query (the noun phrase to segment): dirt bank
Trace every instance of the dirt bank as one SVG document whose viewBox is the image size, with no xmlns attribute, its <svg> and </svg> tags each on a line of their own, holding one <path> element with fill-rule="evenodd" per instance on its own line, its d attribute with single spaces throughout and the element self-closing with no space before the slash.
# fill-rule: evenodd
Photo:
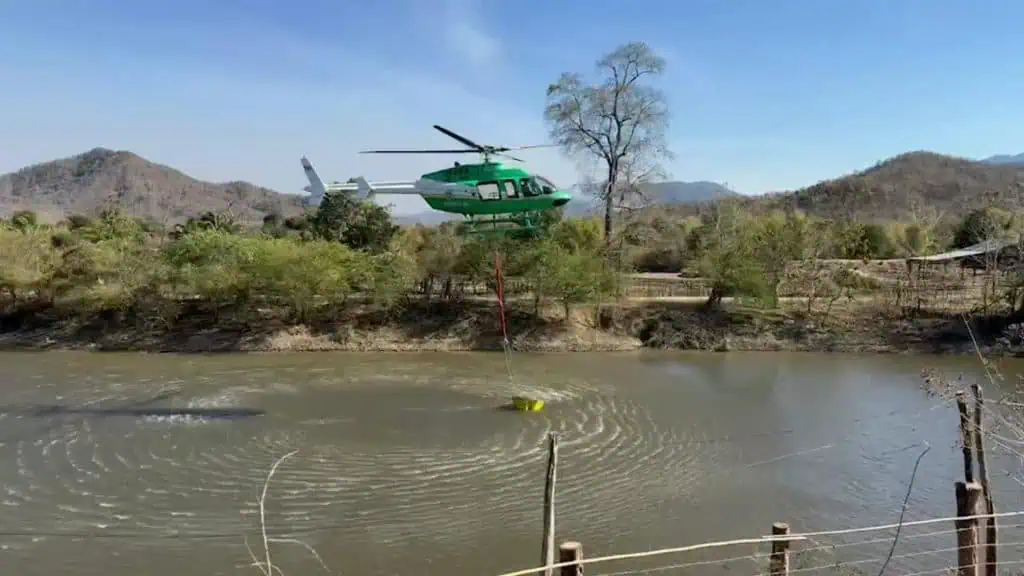
<svg viewBox="0 0 1024 576">
<path fill-rule="evenodd" d="M 271 351 L 446 351 L 501 350 L 502 339 L 498 315 L 493 302 L 413 302 L 392 313 L 364 305 L 329 315 L 331 319 L 302 325 L 286 320 L 269 308 L 246 311 L 184 309 L 169 321 L 127 312 L 106 312 L 88 315 L 61 313 L 51 310 L 0 317 L 0 349 L 82 349 L 116 351 L 190 352 Z M 730 305 L 717 312 L 707 312 L 695 303 L 646 301 L 605 306 L 598 320 L 593 308 L 575 310 L 568 321 L 560 309 L 541 310 L 537 315 L 531 307 L 515 303 L 508 311 L 508 327 L 512 348 L 519 351 L 618 351 L 645 348 L 726 351 L 730 350 L 864 352 L 973 353 L 970 335 L 958 315 L 920 314 L 912 318 L 893 316 L 862 302 L 839 310 L 808 316 L 797 310 L 766 311 Z M 974 329 L 986 355 L 1019 355 L 1024 349 L 1024 326 L 1001 319 L 973 319 Z"/>
</svg>

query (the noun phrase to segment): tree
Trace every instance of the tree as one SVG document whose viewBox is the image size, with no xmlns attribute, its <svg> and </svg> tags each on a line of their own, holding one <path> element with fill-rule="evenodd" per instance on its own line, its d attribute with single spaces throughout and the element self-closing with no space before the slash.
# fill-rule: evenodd
<svg viewBox="0 0 1024 576">
<path fill-rule="evenodd" d="M 696 236 L 701 256 L 698 265 L 701 275 L 710 282 L 711 291 L 704 307 L 709 310 L 717 309 L 724 297 L 735 295 L 762 296 L 766 290 L 764 273 L 758 262 L 754 249 L 755 242 L 752 236 L 749 217 L 742 213 L 735 202 L 723 201 L 713 206 L 713 210 Z"/>
<path fill-rule="evenodd" d="M 999 236 L 1009 225 L 1009 216 L 1003 211 L 993 208 L 983 208 L 969 213 L 964 217 L 955 231 L 952 248 L 957 249 L 964 248 Z"/>
<path fill-rule="evenodd" d="M 544 113 L 552 139 L 571 155 L 586 155 L 598 161 L 605 170 L 604 188 L 597 193 L 604 206 L 605 242 L 611 242 L 613 212 L 616 198 L 629 190 L 618 185 L 626 172 L 637 175 L 654 173 L 660 160 L 670 157 L 665 136 L 669 114 L 664 94 L 660 90 L 642 83 L 645 79 L 664 73 L 665 61 L 642 42 L 633 42 L 621 46 L 598 61 L 597 68 L 605 75 L 597 84 L 587 84 L 579 74 L 565 73 L 547 89 L 548 102 Z"/>
<path fill-rule="evenodd" d="M 327 193 L 316 212 L 309 220 L 309 227 L 315 236 L 325 240 L 341 242 L 356 250 L 366 250 L 377 253 L 385 251 L 390 245 L 391 241 L 398 229 L 392 222 L 388 209 L 369 202 L 360 203 L 346 193 Z"/>
<path fill-rule="evenodd" d="M 751 233 L 753 245 L 752 254 L 762 273 L 764 291 L 762 295 L 764 303 L 772 309 L 778 306 L 778 289 L 785 276 L 788 264 L 792 261 L 801 259 L 804 253 L 806 230 L 806 219 L 794 213 L 773 212 L 763 216 L 753 223 Z"/>
<path fill-rule="evenodd" d="M 10 219 L 11 224 L 16 230 L 23 231 L 34 229 L 38 226 L 38 217 L 35 212 L 27 210 L 23 210 L 13 213 Z"/>
<path fill-rule="evenodd" d="M 240 231 L 240 227 L 234 215 L 229 211 L 216 212 L 208 211 L 197 217 L 191 217 L 183 224 L 177 225 L 172 235 L 174 237 L 180 237 L 194 232 L 198 230 L 213 230 L 230 234 L 234 234 Z"/>
</svg>

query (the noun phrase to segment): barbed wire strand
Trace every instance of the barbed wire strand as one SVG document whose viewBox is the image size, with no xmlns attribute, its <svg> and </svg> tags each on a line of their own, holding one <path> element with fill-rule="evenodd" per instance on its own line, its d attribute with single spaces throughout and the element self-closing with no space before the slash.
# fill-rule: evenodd
<svg viewBox="0 0 1024 576">
<path fill-rule="evenodd" d="M 823 544 L 807 548 L 802 548 L 794 552 L 806 552 L 824 549 L 834 549 L 873 544 L 892 542 L 890 537 L 875 538 L 846 542 L 827 544 Z M 916 534 L 905 535 L 901 536 L 901 540 L 908 540 L 953 534 L 961 531 L 957 528 L 953 528 Z M 1024 528 L 1024 523 L 1001 525 L 999 529 L 1017 529 Z M 908 524 L 904 522 L 904 527 Z"/>
<path fill-rule="evenodd" d="M 992 514 L 982 514 L 960 517 L 953 517 L 935 518 L 904 522 L 903 527 L 919 526 L 945 522 L 952 522 L 958 520 L 968 520 L 1009 517 L 1015 517 L 1024 515 L 1024 511 L 1014 511 Z M 794 537 L 798 536 L 805 539 L 820 536 L 840 535 L 878 531 L 896 529 L 900 524 L 887 524 L 883 525 L 876 525 L 857 528 L 842 529 L 792 534 Z"/>
<path fill-rule="evenodd" d="M 653 568 L 637 569 L 606 573 L 601 573 L 595 576 L 626 576 L 639 573 L 655 572 L 672 569 L 677 569 L 716 564 L 725 564 L 743 560 L 758 561 L 758 557 L 752 554 L 751 555 L 739 556 L 716 560 L 706 560 L 666 565 Z"/>
<path fill-rule="evenodd" d="M 837 564 L 841 566 L 850 566 L 863 564 L 867 564 L 883 560 L 882 556 L 877 558 L 864 559 L 842 562 L 834 562 L 824 565 L 810 567 L 791 570 L 790 573 L 797 573 L 820 570 L 836 566 Z M 892 559 L 901 559 L 952 552 L 957 552 L 961 549 L 975 547 L 975 545 L 968 545 L 964 546 L 958 546 L 932 549 L 891 556 Z M 1024 541 L 1015 541 L 1017 542 L 997 543 L 997 546 L 1017 546 L 1024 545 Z"/>
<path fill-rule="evenodd" d="M 633 559 L 730 546 L 779 541 L 804 541 L 816 536 L 840 535 L 896 529 L 901 523 L 845 529 L 791 534 L 782 536 L 766 535 L 759 538 L 752 538 L 700 543 L 686 546 L 667 548 L 641 552 L 627 553 L 588 558 L 578 561 L 569 561 L 499 574 L 498 576 L 525 576 L 551 569 L 574 565 L 581 565 L 618 560 Z M 927 525 L 936 523 L 989 518 L 1015 517 L 1024 515 L 1024 510 L 991 514 L 980 514 L 971 516 L 935 518 L 902 523 L 903 527 Z"/>
<path fill-rule="evenodd" d="M 881 562 L 891 559 L 896 560 L 958 551 L 963 548 L 972 547 L 973 545 L 931 549 L 896 555 L 889 555 L 843 562 L 835 561 L 816 566 L 793 569 L 789 570 L 790 574 L 802 573 L 847 566 L 851 566 Z M 751 555 L 737 556 L 721 559 L 706 560 L 677 563 L 650 568 L 633 569 L 614 572 L 602 572 L 596 576 L 627 576 L 635 574 L 718 564 L 724 564 L 744 560 L 757 562 L 768 555 L 749 554 Z M 998 546 L 1019 546 L 1024 545 L 1024 540 L 1013 542 L 999 543 Z M 822 548 L 821 547 L 790 551 L 795 555 L 805 553 Z M 956 530 L 943 532 L 956 532 Z M 883 541 L 888 542 L 889 538 Z"/>
<path fill-rule="evenodd" d="M 934 574 L 944 574 L 950 571 L 955 571 L 959 568 L 955 566 L 948 566 L 943 568 L 925 571 L 905 573 L 900 574 L 896 576 L 924 576 Z M 998 566 L 1017 565 L 1024 564 L 1024 560 L 1018 560 L 1014 561 L 1000 561 Z"/>
<path fill-rule="evenodd" d="M 784 536 L 772 536 L 700 543 L 686 546 L 631 553 L 619 554 L 599 557 L 587 558 L 577 561 L 560 562 L 538 567 L 500 574 L 499 576 L 524 576 L 538 573 L 546 570 L 575 565 L 581 565 L 618 560 L 632 559 L 657 556 L 676 553 L 746 544 L 756 544 L 764 542 L 803 540 L 805 538 L 786 535 Z"/>
</svg>

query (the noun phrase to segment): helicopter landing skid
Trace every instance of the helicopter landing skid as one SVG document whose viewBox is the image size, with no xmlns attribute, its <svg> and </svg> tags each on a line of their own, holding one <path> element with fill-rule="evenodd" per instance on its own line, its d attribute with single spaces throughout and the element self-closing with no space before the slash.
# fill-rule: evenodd
<svg viewBox="0 0 1024 576">
<path fill-rule="evenodd" d="M 495 216 L 483 218 L 479 217 L 469 217 L 463 222 L 465 233 L 471 235 L 498 236 L 536 236 L 540 230 L 538 224 L 540 219 L 536 215 L 525 213 L 520 215 L 506 216 Z"/>
</svg>

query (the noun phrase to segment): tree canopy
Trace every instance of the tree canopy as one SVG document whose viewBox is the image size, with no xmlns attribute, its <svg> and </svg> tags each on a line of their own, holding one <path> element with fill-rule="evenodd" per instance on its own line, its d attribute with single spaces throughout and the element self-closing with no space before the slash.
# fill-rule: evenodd
<svg viewBox="0 0 1024 576">
<path fill-rule="evenodd" d="M 571 155 L 583 155 L 598 161 L 604 169 L 604 182 L 597 193 L 604 205 L 605 241 L 610 241 L 616 202 L 636 192 L 637 184 L 661 171 L 660 161 L 671 156 L 666 141 L 669 113 L 665 93 L 645 82 L 663 74 L 667 62 L 643 42 L 633 42 L 621 46 L 603 57 L 596 63 L 601 78 L 590 84 L 578 73 L 563 73 L 559 79 L 548 87 L 545 115 L 552 139 Z"/>
</svg>

